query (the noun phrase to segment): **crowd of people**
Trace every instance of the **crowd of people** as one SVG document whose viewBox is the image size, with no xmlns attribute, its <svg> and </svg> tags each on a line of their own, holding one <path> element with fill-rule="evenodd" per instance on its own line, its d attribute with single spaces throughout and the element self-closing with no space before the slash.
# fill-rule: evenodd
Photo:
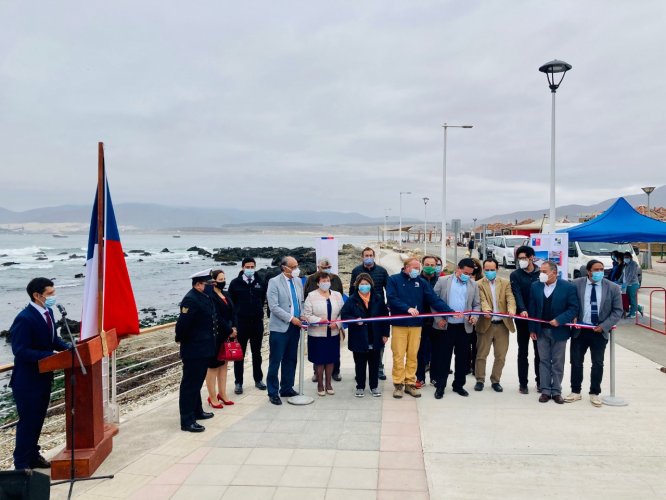
<svg viewBox="0 0 666 500">
<path fill-rule="evenodd" d="M 280 273 L 263 284 L 254 274 L 256 264 L 252 258 L 244 259 L 242 272 L 232 281 L 228 295 L 224 290 L 224 274 L 220 271 L 193 277 L 193 289 L 184 297 L 176 328 L 183 360 L 183 379 L 181 385 L 181 429 L 199 433 L 204 427 L 195 421 L 213 416 L 204 410 L 198 392 L 205 379 L 212 409 L 233 403 L 225 397 L 226 366 L 215 357 L 223 341 L 238 336 L 246 350 L 249 341 L 252 352 L 255 386 L 266 391 L 271 404 L 282 405 L 282 398 L 298 395 L 294 388 L 298 345 L 303 327 L 307 332 L 308 361 L 313 364 L 313 378 L 319 397 L 336 395 L 332 382 L 340 380 L 340 348 L 346 339 L 355 363 L 355 397 L 365 397 L 367 382 L 371 396 L 381 396 L 380 380 L 387 378 L 383 366 L 384 345 L 391 340 L 393 398 L 420 397 L 428 371 L 436 400 L 443 398 L 452 374 L 451 391 L 467 398 L 466 381 L 470 372 L 476 380 L 473 391 L 483 391 L 486 384 L 486 363 L 492 348 L 494 360 L 488 379 L 493 392 L 504 392 L 501 381 L 512 332 L 517 334 L 518 391 L 529 395 L 530 342 L 533 346 L 533 363 L 539 402 L 571 403 L 581 399 L 584 356 L 589 349 L 592 361 L 589 394 L 591 404 L 599 407 L 605 350 L 611 329 L 623 314 L 620 286 L 604 276 L 604 264 L 593 259 L 586 266 L 585 275 L 572 282 L 559 278 L 557 264 L 548 260 L 536 266 L 534 249 L 523 245 L 516 250 L 517 267 L 508 279 L 498 276 L 498 261 L 489 257 L 482 262 L 469 256 L 459 261 L 451 275 L 443 273 L 441 260 L 434 256 L 406 259 L 400 272 L 393 275 L 376 263 L 374 249 L 364 248 L 360 265 L 353 269 L 347 297 L 340 279 L 332 270 L 330 258 L 319 259 L 317 271 L 303 280 L 296 258 L 285 256 L 280 263 Z M 269 366 L 265 385 L 262 381 L 260 339 L 263 334 L 263 300 L 269 312 Z M 570 395 L 562 396 L 562 383 L 567 345 L 569 343 L 571 368 Z M 235 393 L 242 393 L 243 361 L 235 361 Z M 193 328 L 193 315 L 212 314 L 211 318 Z M 624 258 L 623 280 L 630 278 L 631 264 Z"/>
</svg>

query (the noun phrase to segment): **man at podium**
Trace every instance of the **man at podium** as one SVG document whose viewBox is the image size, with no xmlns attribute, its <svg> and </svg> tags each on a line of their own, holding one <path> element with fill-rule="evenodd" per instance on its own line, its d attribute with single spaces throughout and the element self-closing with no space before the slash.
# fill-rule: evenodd
<svg viewBox="0 0 666 500">
<path fill-rule="evenodd" d="M 55 352 L 70 349 L 70 344 L 64 341 L 58 336 L 55 326 L 55 320 L 52 309 L 56 302 L 55 287 L 52 281 L 42 276 L 31 280 L 27 286 L 27 291 L 31 302 L 16 317 L 10 329 L 12 349 L 14 356 L 14 366 L 10 383 L 19 418 L 16 431 L 16 442 L 13 456 L 15 469 L 50 468 L 50 463 L 39 452 L 40 448 L 38 442 L 50 400 L 53 377 L 53 372 L 39 373 L 38 361 L 49 356 Z"/>
</svg>

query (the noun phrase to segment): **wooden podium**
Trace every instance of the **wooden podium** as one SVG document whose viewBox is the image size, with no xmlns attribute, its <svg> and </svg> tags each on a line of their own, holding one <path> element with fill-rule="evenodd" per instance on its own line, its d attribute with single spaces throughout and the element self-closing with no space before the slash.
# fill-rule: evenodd
<svg viewBox="0 0 666 500">
<path fill-rule="evenodd" d="M 39 363 L 40 373 L 65 369 L 66 421 L 66 447 L 51 460 L 51 479 L 70 479 L 71 455 L 71 411 L 73 403 L 75 412 L 74 437 L 75 478 L 90 477 L 112 450 L 112 438 L 118 431 L 117 425 L 105 424 L 104 419 L 102 375 L 102 360 L 104 353 L 103 338 L 98 335 L 94 337 L 78 343 L 77 348 L 88 374 L 82 375 L 77 357 L 75 357 L 75 394 L 71 394 L 70 379 L 72 362 L 71 351 L 63 351 L 43 359 Z M 104 333 L 109 354 L 119 346 L 115 329 Z"/>
</svg>

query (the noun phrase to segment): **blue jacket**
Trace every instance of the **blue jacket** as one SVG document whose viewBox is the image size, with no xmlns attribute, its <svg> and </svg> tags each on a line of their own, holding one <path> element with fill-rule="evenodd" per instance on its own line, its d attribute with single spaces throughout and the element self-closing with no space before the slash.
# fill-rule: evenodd
<svg viewBox="0 0 666 500">
<path fill-rule="evenodd" d="M 390 329 L 388 321 L 377 321 L 368 323 L 364 322 L 361 326 L 359 323 L 350 323 L 346 324 L 348 331 L 348 349 L 353 352 L 367 352 L 369 348 L 370 339 L 375 350 L 380 348 L 383 344 L 382 337 L 390 337 Z M 351 295 L 344 305 L 341 311 L 341 317 L 343 320 L 384 316 L 388 316 L 388 310 L 382 296 L 378 293 L 372 290 L 367 310 L 358 292 Z"/>
<path fill-rule="evenodd" d="M 558 279 L 555 288 L 552 293 L 551 311 L 554 319 L 556 319 L 560 325 L 571 322 L 577 316 L 579 308 L 579 303 L 576 289 L 574 285 L 567 281 L 562 279 Z M 544 300 L 544 284 L 540 282 L 534 282 L 531 287 L 530 300 L 528 311 L 529 316 L 535 318 L 541 318 L 543 310 Z M 555 338 L 559 340 L 565 340 L 570 337 L 570 327 L 560 326 L 556 328 L 551 327 L 542 323 L 534 322 L 530 322 L 530 331 L 539 335 L 543 328 L 547 327 L 551 329 Z"/>
<path fill-rule="evenodd" d="M 387 282 L 387 293 L 388 305 L 391 315 L 407 315 L 410 308 L 417 308 L 421 314 L 425 312 L 427 306 L 434 312 L 455 312 L 445 302 L 434 293 L 430 284 L 420 276 L 414 279 L 410 278 L 405 272 L 401 271 L 400 273 L 390 276 Z M 410 318 L 397 320 L 392 320 L 390 324 L 396 326 L 422 326 L 424 320 L 418 316 Z"/>
<path fill-rule="evenodd" d="M 14 356 L 14 367 L 9 385 L 14 389 L 23 390 L 37 389 L 40 385 L 50 387 L 53 377 L 53 372 L 39 374 L 38 362 L 42 359 L 52 355 L 55 351 L 62 351 L 70 348 L 70 344 L 64 341 L 59 337 L 55 328 L 55 320 L 52 309 L 48 309 L 52 322 L 53 327 L 50 331 L 47 323 L 38 310 L 31 305 L 27 305 L 16 317 L 10 329 L 12 349 Z"/>
</svg>

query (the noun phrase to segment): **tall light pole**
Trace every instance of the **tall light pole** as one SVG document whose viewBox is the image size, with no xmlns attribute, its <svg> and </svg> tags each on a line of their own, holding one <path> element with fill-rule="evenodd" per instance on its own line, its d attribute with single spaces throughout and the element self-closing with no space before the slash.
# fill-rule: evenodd
<svg viewBox="0 0 666 500">
<path fill-rule="evenodd" d="M 655 187 L 653 185 L 648 187 L 643 187 L 642 189 L 647 195 L 647 213 L 649 217 L 650 211 L 650 194 L 654 191 Z M 651 246 L 651 242 L 648 242 L 647 251 L 647 269 L 652 269 L 652 261 Z"/>
<path fill-rule="evenodd" d="M 555 193 L 555 100 L 556 92 L 564 77 L 567 71 L 571 70 L 572 66 L 566 62 L 555 59 L 539 67 L 539 71 L 546 74 L 552 96 L 551 134 L 551 154 L 550 177 L 550 205 L 549 228 L 549 233 L 555 233 L 556 210 Z M 558 82 L 555 82 L 555 74 L 562 74 Z"/>
<path fill-rule="evenodd" d="M 477 251 L 478 249 L 478 244 L 476 241 L 476 232 L 475 234 L 476 224 L 477 218 L 473 218 L 472 237 L 471 235 L 473 242 L 474 240 L 474 247 L 477 247 Z M 470 257 L 472 257 L 472 253 L 473 251 L 474 250 L 470 251 Z"/>
<path fill-rule="evenodd" d="M 429 200 L 429 198 L 427 197 L 423 197 L 422 199 L 424 203 L 424 255 L 427 255 L 427 204 Z"/>
<path fill-rule="evenodd" d="M 445 122 L 442 126 L 444 130 L 443 155 L 443 169 L 442 192 L 442 237 L 440 253 L 444 270 L 447 266 L 446 249 L 446 189 L 447 167 L 447 132 L 448 128 L 461 128 L 470 129 L 474 127 L 471 125 L 449 125 Z"/>
<path fill-rule="evenodd" d="M 411 194 L 411 192 L 402 192 L 401 190 L 400 195 L 400 200 L 399 227 L 399 248 L 402 248 L 402 195 L 405 194 Z"/>
<path fill-rule="evenodd" d="M 387 237 L 387 228 L 388 216 L 388 212 L 392 209 L 388 208 L 385 208 L 384 211 L 385 211 L 384 228 L 384 238 L 386 241 Z"/>
</svg>

